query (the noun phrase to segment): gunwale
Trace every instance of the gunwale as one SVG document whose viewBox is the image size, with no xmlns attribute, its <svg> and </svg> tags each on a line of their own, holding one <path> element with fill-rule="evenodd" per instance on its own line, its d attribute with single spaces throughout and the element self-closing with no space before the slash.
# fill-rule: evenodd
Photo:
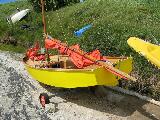
<svg viewBox="0 0 160 120">
<path fill-rule="evenodd" d="M 74 71 L 72 72 L 77 71 L 77 72 L 80 71 L 92 71 L 99 68 L 103 67 L 104 66 L 94 65 L 96 64 L 88 66 L 83 69 L 77 68 L 71 69 L 73 68 L 39 68 L 32 66 L 29 62 L 33 61 L 31 60 L 26 60 L 28 61 L 23 60 L 24 64 L 28 67 L 33 68 L 38 70 L 42 70 L 55 71 Z M 128 59 L 130 57 L 123 57 L 125 56 L 119 57 L 115 57 L 105 56 L 105 58 L 107 58 L 112 64 L 113 65 L 117 64 L 120 60 L 121 61 Z M 52 60 L 52 57 L 58 57 L 56 56 L 63 57 L 67 57 L 68 60 L 70 60 L 68 55 L 51 55 L 50 57 Z"/>
</svg>

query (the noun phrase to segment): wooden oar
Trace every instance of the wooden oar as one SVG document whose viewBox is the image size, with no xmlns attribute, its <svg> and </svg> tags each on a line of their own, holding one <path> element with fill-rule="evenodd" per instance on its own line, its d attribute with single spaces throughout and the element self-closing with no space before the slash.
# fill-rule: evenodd
<svg viewBox="0 0 160 120">
<path fill-rule="evenodd" d="M 92 61 L 93 62 L 94 62 L 99 65 L 105 67 L 105 69 L 118 76 L 121 78 L 128 80 L 129 79 L 133 81 L 135 81 L 137 80 L 133 77 L 124 72 L 123 72 L 109 64 L 105 62 L 100 61 L 96 61 L 98 60 L 88 55 L 81 51 L 82 52 L 77 51 L 73 49 L 69 48 L 71 50 L 84 57 L 87 58 L 87 59 Z"/>
<path fill-rule="evenodd" d="M 67 44 L 59 42 L 60 41 L 56 41 L 53 39 L 56 43 L 57 44 L 61 45 L 62 46 L 67 48 L 67 49 L 72 51 L 80 55 L 93 62 L 100 66 L 106 67 L 105 68 L 105 69 L 114 74 L 117 76 L 119 76 L 121 78 L 128 80 L 128 79 L 134 81 L 136 81 L 136 78 L 133 77 L 124 72 L 123 72 L 109 64 L 105 62 L 100 61 L 96 61 L 98 60 L 86 54 L 85 52 L 77 50 L 67 46 Z"/>
</svg>

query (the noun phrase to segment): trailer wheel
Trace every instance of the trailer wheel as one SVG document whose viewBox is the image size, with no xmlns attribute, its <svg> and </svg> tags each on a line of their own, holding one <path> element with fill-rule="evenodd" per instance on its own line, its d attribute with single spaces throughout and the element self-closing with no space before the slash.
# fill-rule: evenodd
<svg viewBox="0 0 160 120">
<path fill-rule="evenodd" d="M 41 93 L 39 97 L 40 103 L 41 104 L 43 108 L 45 108 L 45 104 L 49 104 L 50 103 L 48 94 L 46 93 Z"/>
</svg>

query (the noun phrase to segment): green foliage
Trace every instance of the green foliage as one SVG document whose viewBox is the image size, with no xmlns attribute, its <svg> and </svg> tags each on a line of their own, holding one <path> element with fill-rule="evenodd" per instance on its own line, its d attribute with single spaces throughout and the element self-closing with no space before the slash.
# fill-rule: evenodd
<svg viewBox="0 0 160 120">
<path fill-rule="evenodd" d="M 0 18 L 0 39 L 8 39 L 6 38 L 11 37 L 17 40 L 17 44 L 26 48 L 30 47 L 33 44 L 34 40 L 41 40 L 42 38 L 42 23 L 41 16 L 40 14 L 33 11 L 32 8 L 32 7 L 28 2 L 24 1 L 18 1 L 14 3 L 12 3 L 1 5 L 0 10 L 1 11 Z M 7 22 L 6 18 L 15 13 L 16 13 L 16 8 L 18 8 L 22 10 L 25 9 L 31 9 L 31 13 L 29 15 L 25 20 L 17 22 L 18 23 L 12 24 L 7 23 Z M 31 27 L 28 29 L 22 29 L 22 25 L 28 25 Z"/>
<path fill-rule="evenodd" d="M 4 44 L 0 44 L 0 50 L 7 51 L 13 51 L 19 53 L 23 53 L 27 50 L 23 47 L 18 45 L 19 46 L 16 46 L 8 44 L 9 45 Z"/>
<path fill-rule="evenodd" d="M 55 10 L 70 4 L 72 3 L 76 3 L 80 1 L 78 0 L 42 0 L 44 1 L 44 5 L 46 6 L 44 6 L 46 11 Z M 41 10 L 41 0 L 28 0 L 32 5 L 35 11 L 40 12 Z"/>
</svg>

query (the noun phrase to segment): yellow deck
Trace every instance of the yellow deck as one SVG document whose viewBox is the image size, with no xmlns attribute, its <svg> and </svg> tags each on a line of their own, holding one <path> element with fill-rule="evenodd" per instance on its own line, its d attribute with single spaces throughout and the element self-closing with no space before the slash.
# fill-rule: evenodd
<svg viewBox="0 0 160 120">
<path fill-rule="evenodd" d="M 84 69 L 79 69 L 73 68 L 75 67 L 69 68 L 69 65 L 67 69 L 61 68 L 35 68 L 32 64 L 28 64 L 28 62 L 25 62 L 25 65 L 27 70 L 34 79 L 40 82 L 48 85 L 57 87 L 68 88 L 85 87 L 98 85 L 115 86 L 118 84 L 118 80 L 119 78 L 113 74 L 107 71 L 105 68 L 94 65 L 88 67 Z M 129 73 L 131 72 L 132 68 L 132 58 L 118 58 L 109 57 L 111 58 L 107 58 L 115 65 L 115 67 L 124 72 Z"/>
<path fill-rule="evenodd" d="M 142 55 L 146 58 L 152 63 L 160 68 L 160 46 L 156 45 L 150 43 L 135 37 L 130 37 L 132 38 L 129 38 L 127 42 L 128 42 L 128 43 L 134 50 Z"/>
</svg>

